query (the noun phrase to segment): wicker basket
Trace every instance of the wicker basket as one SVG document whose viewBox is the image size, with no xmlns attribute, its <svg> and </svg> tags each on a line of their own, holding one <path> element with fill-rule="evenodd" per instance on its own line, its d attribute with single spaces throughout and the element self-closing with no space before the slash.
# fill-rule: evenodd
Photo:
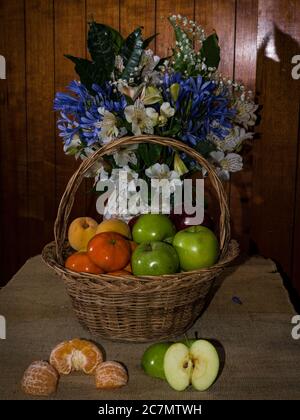
<svg viewBox="0 0 300 420">
<path fill-rule="evenodd" d="M 64 281 L 78 319 L 83 326 L 94 336 L 120 341 L 143 342 L 169 338 L 180 335 L 191 327 L 205 306 L 211 289 L 215 279 L 230 262 L 238 255 L 238 244 L 234 241 L 230 241 L 230 217 L 225 192 L 219 179 L 211 165 L 197 152 L 181 142 L 173 139 L 154 136 L 134 136 L 119 139 L 103 147 L 92 156 L 84 161 L 70 179 L 60 203 L 54 229 L 55 241 L 45 247 L 42 254 L 44 260 Z M 209 268 L 196 271 L 180 273 L 158 277 L 143 277 L 127 276 L 119 277 L 108 275 L 94 275 L 72 272 L 64 267 L 64 260 L 70 252 L 70 248 L 66 240 L 66 232 L 68 224 L 68 220 L 74 201 L 75 194 L 84 178 L 85 173 L 93 166 L 100 157 L 112 153 L 121 147 L 144 142 L 159 144 L 175 148 L 188 154 L 206 169 L 212 185 L 216 192 L 220 206 L 220 258 L 217 264 Z"/>
</svg>

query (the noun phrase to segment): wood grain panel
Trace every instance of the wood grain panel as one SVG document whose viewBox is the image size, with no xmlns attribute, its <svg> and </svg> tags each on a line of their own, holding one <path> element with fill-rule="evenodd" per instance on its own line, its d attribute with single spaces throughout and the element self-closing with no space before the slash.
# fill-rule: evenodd
<svg viewBox="0 0 300 420">
<path fill-rule="evenodd" d="M 167 19 L 171 15 L 176 14 L 180 14 L 187 17 L 191 19 L 195 18 L 195 0 L 178 0 L 174 1 L 170 0 L 157 0 L 156 15 L 156 32 L 159 33 L 156 42 L 156 52 L 159 56 L 164 57 L 168 56 L 172 51 L 172 45 L 174 45 L 175 39 L 173 30 Z"/>
<path fill-rule="evenodd" d="M 299 25 L 300 13 L 300 5 L 298 1 L 288 1 L 278 0 L 275 7 L 274 2 L 269 0 L 259 1 L 258 36 L 258 62 L 257 85 L 260 103 L 263 104 L 262 121 L 258 131 L 262 133 L 262 138 L 255 143 L 254 152 L 253 175 L 252 223 L 251 234 L 258 251 L 264 255 L 271 256 L 278 262 L 287 275 L 291 276 L 291 263 L 295 197 L 295 184 L 297 157 L 298 129 L 299 94 L 299 81 L 293 80 L 291 76 L 291 57 L 299 53 L 300 29 Z"/>
<path fill-rule="evenodd" d="M 119 29 L 119 20 L 120 16 L 119 9 L 119 0 L 109 0 L 111 1 L 103 0 L 86 0 L 86 13 L 88 21 L 93 19 L 98 22 L 106 24 L 116 29 Z"/>
<path fill-rule="evenodd" d="M 30 251 L 33 254 L 38 254 L 43 246 L 53 238 L 53 221 L 56 213 L 55 202 L 55 133 L 53 109 L 52 105 L 54 89 L 54 59 L 53 36 L 53 0 L 27 0 L 25 12 L 26 20 L 26 81 L 27 110 L 28 162 L 28 221 L 30 234 L 28 238 Z"/>
<path fill-rule="evenodd" d="M 6 80 L 0 80 L 0 96 L 1 110 L 0 114 L 1 132 L 0 148 L 1 154 L 0 169 L 1 233 L 0 243 L 1 249 L 1 268 L 0 285 L 7 281 L 14 272 L 27 258 L 27 243 L 28 233 L 27 214 L 28 210 L 27 185 L 27 148 L 26 125 L 26 96 L 25 57 L 25 29 L 23 0 L 12 0 L 8 2 L 0 2 L 0 39 L 1 53 L 6 59 Z"/>
<path fill-rule="evenodd" d="M 69 54 L 80 57 L 86 57 L 86 5 L 84 0 L 54 0 L 55 15 L 55 91 L 63 91 L 72 79 L 79 79 L 74 70 L 74 64 L 65 58 L 63 54 Z M 74 157 L 64 155 L 61 139 L 57 135 L 56 140 L 56 206 L 58 206 L 59 201 L 65 189 L 67 183 L 70 177 L 79 163 L 74 160 Z M 86 206 L 85 201 L 85 187 L 83 184 L 78 193 L 71 218 L 73 217 L 85 214 Z"/>
<path fill-rule="evenodd" d="M 257 41 L 257 26 L 258 0 L 237 0 L 236 15 L 236 29 L 235 46 L 234 69 L 234 79 L 243 83 L 246 87 L 254 92 L 255 88 Z M 230 201 L 230 207 L 232 218 L 233 235 L 239 242 L 242 251 L 247 252 L 249 251 L 251 221 L 252 176 L 252 141 L 244 147 L 243 154 L 244 166 L 243 170 L 231 176 Z"/>
<path fill-rule="evenodd" d="M 293 286 L 297 291 L 300 297 L 300 101 L 299 99 L 298 119 L 299 123 L 298 132 L 298 143 L 297 164 L 296 185 L 295 194 L 294 215 L 293 238 L 293 243 L 292 266 L 292 282 Z M 300 80 L 297 81 L 300 83 Z"/>
<path fill-rule="evenodd" d="M 147 38 L 155 33 L 155 1 L 151 0 L 120 0 L 120 30 L 123 36 L 126 36 L 139 26 L 143 27 L 144 38 Z"/>
<path fill-rule="evenodd" d="M 221 49 L 221 54 L 220 71 L 227 77 L 232 78 L 234 74 L 235 35 L 235 12 L 236 4 L 235 0 L 213 0 L 209 1 L 195 1 L 195 18 L 198 23 L 202 25 L 208 34 L 209 34 L 215 30 L 219 37 L 219 41 Z"/>
</svg>

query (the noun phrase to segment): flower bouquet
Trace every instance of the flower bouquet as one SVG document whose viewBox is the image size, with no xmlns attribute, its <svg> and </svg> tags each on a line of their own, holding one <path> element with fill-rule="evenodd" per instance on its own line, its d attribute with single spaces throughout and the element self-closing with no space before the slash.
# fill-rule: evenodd
<svg viewBox="0 0 300 420">
<path fill-rule="evenodd" d="M 125 40 L 118 31 L 108 26 L 94 22 L 89 23 L 88 44 L 91 60 L 66 55 L 74 64 L 80 81 L 73 80 L 68 87 L 69 93 L 57 93 L 54 102 L 54 109 L 60 112 L 58 128 L 63 141 L 65 153 L 84 160 L 104 145 L 124 136 L 150 134 L 176 139 L 192 147 L 212 164 L 221 179 L 228 180 L 232 172 L 240 171 L 243 166 L 241 153 L 244 141 L 253 138 L 251 129 L 255 124 L 257 107 L 252 98 L 252 93 L 240 84 L 225 78 L 218 72 L 220 49 L 216 32 L 207 36 L 202 28 L 195 22 L 179 15 L 169 16 L 169 21 L 174 31 L 176 42 L 169 57 L 160 58 L 148 47 L 156 34 L 147 39 L 142 38 L 142 28 L 138 27 Z M 184 152 L 180 153 L 162 145 L 144 143 L 127 146 L 103 158 L 89 171 L 89 175 L 95 177 L 95 181 L 109 180 L 117 184 L 122 170 L 128 174 L 127 192 L 133 196 L 137 193 L 135 188 L 128 188 L 130 182 L 142 179 L 148 182 L 152 179 L 166 179 L 177 183 L 197 170 L 206 175 L 206 170 Z M 109 197 L 104 212 L 104 217 L 111 217 L 111 201 Z"/>
</svg>

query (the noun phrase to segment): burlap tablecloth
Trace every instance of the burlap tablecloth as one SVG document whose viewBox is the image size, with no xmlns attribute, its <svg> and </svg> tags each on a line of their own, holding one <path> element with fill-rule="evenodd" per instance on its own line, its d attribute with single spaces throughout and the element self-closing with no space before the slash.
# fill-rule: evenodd
<svg viewBox="0 0 300 420">
<path fill-rule="evenodd" d="M 188 336 L 193 336 L 196 330 L 201 337 L 217 340 L 220 344 L 219 350 L 225 362 L 220 377 L 210 390 L 201 393 L 190 389 L 180 393 L 172 390 L 166 382 L 146 376 L 140 368 L 140 359 L 148 344 L 126 344 L 97 340 L 105 348 L 108 359 L 123 361 L 129 369 L 130 378 L 128 386 L 116 391 L 96 391 L 92 377 L 76 374 L 61 378 L 56 399 L 124 399 L 128 400 L 159 399 L 269 399 L 300 399 L 300 340 L 294 340 L 291 335 L 291 319 L 294 313 L 274 262 L 257 257 L 253 257 L 241 265 L 229 270 L 208 309 L 189 332 Z M 51 349 L 60 341 L 75 337 L 90 338 L 89 334 L 79 325 L 72 311 L 69 299 L 65 291 L 63 282 L 51 272 L 38 256 L 29 260 L 6 287 L 0 291 L 0 314 L 6 317 L 7 325 L 7 340 L 0 340 L 0 399 L 20 399 L 27 398 L 20 389 L 20 381 L 24 370 L 33 360 L 48 359 Z M 241 300 L 242 304 L 232 302 L 232 296 L 236 296 Z"/>
</svg>

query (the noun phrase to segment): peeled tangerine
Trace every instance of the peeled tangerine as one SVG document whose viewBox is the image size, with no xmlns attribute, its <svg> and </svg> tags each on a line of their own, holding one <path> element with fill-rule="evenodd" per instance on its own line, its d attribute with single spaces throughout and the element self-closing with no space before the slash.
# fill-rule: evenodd
<svg viewBox="0 0 300 420">
<path fill-rule="evenodd" d="M 126 370 L 123 365 L 117 362 L 113 361 L 107 361 L 100 364 L 96 369 L 95 374 L 95 378 L 96 388 L 101 389 L 113 389 L 121 387 L 126 385 L 128 381 L 128 375 Z"/>
<path fill-rule="evenodd" d="M 56 392 L 59 376 L 57 370 L 46 361 L 35 361 L 25 371 L 23 376 L 21 385 L 24 392 L 31 395 L 42 396 L 47 396 L 51 394 Z"/>
<path fill-rule="evenodd" d="M 50 360 L 51 365 L 55 367 L 60 374 L 68 375 L 73 371 L 81 371 L 87 374 L 93 374 L 96 368 L 103 360 L 103 354 L 97 346 L 90 341 L 78 339 L 77 338 L 69 341 L 66 341 L 59 344 L 51 351 Z"/>
</svg>

